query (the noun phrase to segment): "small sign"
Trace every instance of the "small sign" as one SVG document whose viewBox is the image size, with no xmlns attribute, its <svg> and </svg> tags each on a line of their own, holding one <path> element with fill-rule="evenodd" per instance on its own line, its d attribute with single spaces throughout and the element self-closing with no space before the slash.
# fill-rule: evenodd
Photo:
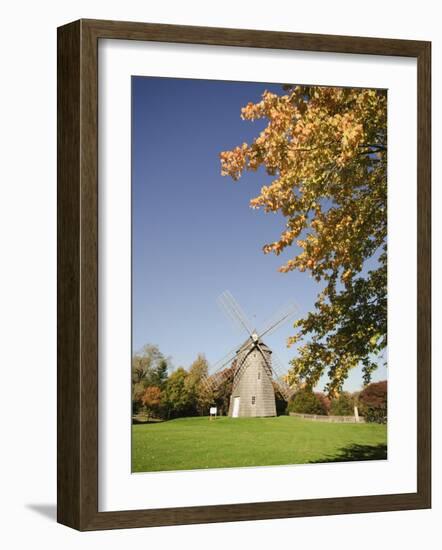
<svg viewBox="0 0 442 550">
<path fill-rule="evenodd" d="M 210 407 L 210 414 L 212 415 L 216 415 L 217 413 L 217 407 Z"/>
</svg>

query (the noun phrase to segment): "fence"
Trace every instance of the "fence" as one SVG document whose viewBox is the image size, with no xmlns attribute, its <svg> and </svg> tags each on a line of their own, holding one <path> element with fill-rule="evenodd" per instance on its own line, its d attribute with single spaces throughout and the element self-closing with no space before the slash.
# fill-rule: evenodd
<svg viewBox="0 0 442 550">
<path fill-rule="evenodd" d="M 364 417 L 359 416 L 358 421 L 355 416 L 345 416 L 323 415 L 308 414 L 300 413 L 296 413 L 290 412 L 289 415 L 292 416 L 310 420 L 326 422 L 356 423 L 365 423 Z"/>
</svg>

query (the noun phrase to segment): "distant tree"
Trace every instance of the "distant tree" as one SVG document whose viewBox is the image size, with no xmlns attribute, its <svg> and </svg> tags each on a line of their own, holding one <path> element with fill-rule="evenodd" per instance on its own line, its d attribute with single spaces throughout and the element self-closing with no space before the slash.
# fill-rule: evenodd
<svg viewBox="0 0 442 550">
<path fill-rule="evenodd" d="M 288 411 L 298 413 L 308 414 L 327 415 L 327 410 L 324 401 L 314 392 L 307 388 L 300 389 L 290 401 L 288 405 Z"/>
<path fill-rule="evenodd" d="M 168 376 L 168 361 L 163 356 L 152 368 L 149 381 L 151 385 L 159 387 L 161 389 L 163 389 L 167 380 Z"/>
<path fill-rule="evenodd" d="M 208 374 L 208 364 L 207 360 L 203 354 L 199 354 L 195 361 L 192 364 L 188 372 L 188 375 L 185 382 L 186 388 L 195 413 L 201 415 L 208 412 L 208 408 L 210 405 L 210 396 L 203 382 Z"/>
<path fill-rule="evenodd" d="M 156 386 L 148 386 L 144 391 L 141 396 L 141 401 L 147 414 L 148 420 L 150 416 L 153 415 L 159 411 L 161 404 L 161 389 Z"/>
<path fill-rule="evenodd" d="M 379 381 L 381 382 L 372 383 L 366 386 L 359 394 L 359 402 L 362 414 L 367 422 L 386 423 L 387 421 L 387 396 L 388 394 L 387 381 Z"/>
<path fill-rule="evenodd" d="M 209 410 L 211 406 L 217 406 L 216 403 L 215 393 L 213 389 L 209 385 L 205 384 L 201 384 L 198 391 L 197 410 L 198 414 L 203 416 L 209 414 Z"/>
<path fill-rule="evenodd" d="M 330 414 L 331 400 L 329 396 L 322 392 L 314 392 L 316 396 L 319 400 L 321 402 L 323 409 L 327 412 L 324 414 Z"/>
<path fill-rule="evenodd" d="M 133 355 L 131 375 L 132 381 L 132 408 L 133 414 L 137 414 L 142 406 L 142 396 L 145 389 L 151 386 L 154 386 L 163 389 L 167 379 L 167 375 L 169 360 L 162 354 L 157 346 L 151 344 L 147 344 Z"/>
<path fill-rule="evenodd" d="M 330 414 L 338 416 L 350 416 L 354 415 L 354 401 L 352 396 L 347 392 L 342 392 L 339 396 L 331 401 L 330 410 Z"/>
<path fill-rule="evenodd" d="M 143 383 L 141 382 L 137 382 L 139 383 L 132 384 L 132 412 L 133 414 L 137 414 L 140 410 L 142 406 L 142 401 L 141 401 L 145 388 Z"/>
<path fill-rule="evenodd" d="M 142 383 L 146 386 L 151 385 L 151 377 L 155 369 L 160 362 L 164 360 L 164 356 L 156 345 L 147 344 L 140 350 L 133 355 L 132 362 L 132 384 Z"/>
<path fill-rule="evenodd" d="M 173 418 L 183 416 L 188 416 L 192 414 L 192 400 L 186 385 L 186 381 L 188 374 L 184 368 L 180 367 L 171 374 L 168 378 L 163 391 L 163 402 L 167 418 Z"/>
</svg>

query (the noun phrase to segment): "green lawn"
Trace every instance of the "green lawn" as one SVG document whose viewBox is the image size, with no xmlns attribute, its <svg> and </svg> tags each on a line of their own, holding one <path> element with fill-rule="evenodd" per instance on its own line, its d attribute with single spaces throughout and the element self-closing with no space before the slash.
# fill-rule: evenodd
<svg viewBox="0 0 442 550">
<path fill-rule="evenodd" d="M 387 430 L 385 425 L 369 424 L 348 424 L 316 422 L 288 416 L 282 416 L 274 418 L 236 418 L 224 417 L 209 421 L 208 417 L 184 418 L 163 422 L 132 425 L 132 471 L 136 472 L 192 469 L 274 465 L 376 459 L 387 459 Z"/>
</svg>

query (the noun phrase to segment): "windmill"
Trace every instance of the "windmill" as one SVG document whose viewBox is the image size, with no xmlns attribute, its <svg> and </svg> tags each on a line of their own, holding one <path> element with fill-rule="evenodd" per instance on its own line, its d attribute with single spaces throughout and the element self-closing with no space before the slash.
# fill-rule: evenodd
<svg viewBox="0 0 442 550">
<path fill-rule="evenodd" d="M 247 340 L 232 350 L 214 366 L 213 372 L 204 379 L 204 384 L 208 390 L 215 391 L 221 384 L 232 381 L 232 388 L 229 409 L 229 416 L 236 417 L 255 417 L 276 416 L 275 390 L 280 392 L 285 400 L 289 400 L 293 392 L 283 378 L 284 371 L 279 360 L 274 352 L 263 342 L 262 338 L 271 334 L 285 322 L 293 316 L 297 308 L 292 304 L 287 306 L 270 320 L 261 331 L 253 329 L 245 314 L 229 291 L 225 291 L 219 298 L 219 302 L 227 314 L 241 329 L 247 333 Z"/>
</svg>

